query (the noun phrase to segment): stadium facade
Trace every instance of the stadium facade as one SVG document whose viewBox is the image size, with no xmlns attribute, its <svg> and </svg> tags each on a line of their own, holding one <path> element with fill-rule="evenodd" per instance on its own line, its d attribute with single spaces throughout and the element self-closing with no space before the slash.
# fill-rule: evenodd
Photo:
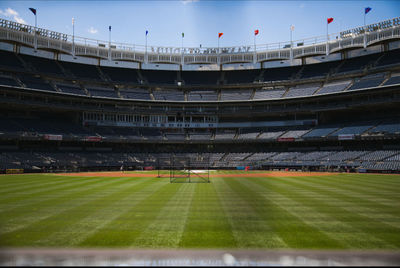
<svg viewBox="0 0 400 268">
<path fill-rule="evenodd" d="M 190 158 L 194 168 L 240 168 L 244 166 L 266 169 L 331 170 L 366 172 L 400 172 L 400 17 L 385 21 L 345 31 L 327 38 L 314 38 L 270 45 L 221 48 L 176 48 L 135 46 L 85 39 L 0 19 L 0 123 L 0 172 L 37 172 L 67 170 L 114 170 L 123 166 L 130 169 L 168 167 L 171 156 Z"/>
</svg>

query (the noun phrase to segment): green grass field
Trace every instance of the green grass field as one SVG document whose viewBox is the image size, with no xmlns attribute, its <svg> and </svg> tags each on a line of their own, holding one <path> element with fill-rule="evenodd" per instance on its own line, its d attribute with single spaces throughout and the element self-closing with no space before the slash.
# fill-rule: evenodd
<svg viewBox="0 0 400 268">
<path fill-rule="evenodd" d="M 295 249 L 400 249 L 400 175 L 340 174 L 324 176 L 292 177 L 210 178 L 211 183 L 169 183 L 169 178 L 145 178 L 75 177 L 33 174 L 29 175 L 0 175 L 0 247 L 57 247 L 157 248 L 232 248 Z M 235 173 L 235 171 L 221 171 L 220 173 Z"/>
</svg>

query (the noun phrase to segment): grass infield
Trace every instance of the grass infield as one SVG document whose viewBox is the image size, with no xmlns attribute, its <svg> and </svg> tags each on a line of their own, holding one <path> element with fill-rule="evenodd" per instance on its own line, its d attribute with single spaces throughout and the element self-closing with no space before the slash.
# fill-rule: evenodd
<svg viewBox="0 0 400 268">
<path fill-rule="evenodd" d="M 301 176 L 265 176 L 265 171 L 245 178 L 235 171 L 223 171 L 213 172 L 209 183 L 169 183 L 169 177 L 156 178 L 156 171 L 141 174 L 123 173 L 132 176 L 110 177 L 68 176 L 44 174 L 0 175 L 0 247 L 5 248 L 25 247 L 112 248 L 159 248 L 163 249 L 190 248 L 284 249 L 400 249 L 400 175 L 352 174 L 333 174 Z"/>
</svg>

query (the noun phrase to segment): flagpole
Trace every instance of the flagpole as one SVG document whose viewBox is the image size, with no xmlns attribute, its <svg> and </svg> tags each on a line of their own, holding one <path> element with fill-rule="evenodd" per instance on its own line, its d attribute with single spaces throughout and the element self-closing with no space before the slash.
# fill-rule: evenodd
<svg viewBox="0 0 400 268">
<path fill-rule="evenodd" d="M 366 13 L 364 10 L 364 50 L 366 47 Z"/>
<path fill-rule="evenodd" d="M 291 66 L 293 63 L 293 46 L 292 37 L 292 33 L 294 28 L 293 25 L 291 25 L 290 30 L 290 56 Z"/>
<path fill-rule="evenodd" d="M 220 37 L 218 35 L 218 48 L 217 52 L 219 55 L 219 41 Z"/>
<path fill-rule="evenodd" d="M 35 14 L 34 12 L 35 18 L 35 26 L 34 41 L 34 49 L 36 53 L 37 49 L 37 11 L 35 8 Z"/>
<path fill-rule="evenodd" d="M 182 66 L 184 62 L 184 57 L 183 56 L 184 52 L 183 49 L 183 45 L 184 33 L 182 33 L 181 39 L 182 37 L 181 50 L 181 62 Z"/>
<path fill-rule="evenodd" d="M 329 40 L 328 27 L 329 23 L 327 20 L 327 36 L 326 51 L 326 55 L 329 55 Z"/>
<path fill-rule="evenodd" d="M 37 13 L 36 11 L 35 18 L 35 52 L 37 49 Z"/>
<path fill-rule="evenodd" d="M 110 61 L 111 59 L 111 26 L 109 26 L 109 54 L 108 57 Z"/>
<path fill-rule="evenodd" d="M 218 66 L 220 63 L 220 56 L 219 41 L 220 37 L 218 33 L 218 47 L 217 54 Z"/>
<path fill-rule="evenodd" d="M 75 56 L 75 51 L 74 36 L 74 18 L 72 18 L 72 26 L 73 30 L 72 41 L 72 55 Z"/>
<path fill-rule="evenodd" d="M 257 59 L 256 60 L 257 55 L 256 50 L 256 35 L 254 32 L 254 57 L 253 62 L 256 63 Z"/>
<path fill-rule="evenodd" d="M 145 40 L 145 62 L 147 63 L 148 58 L 147 53 L 147 31 L 146 29 Z"/>
</svg>

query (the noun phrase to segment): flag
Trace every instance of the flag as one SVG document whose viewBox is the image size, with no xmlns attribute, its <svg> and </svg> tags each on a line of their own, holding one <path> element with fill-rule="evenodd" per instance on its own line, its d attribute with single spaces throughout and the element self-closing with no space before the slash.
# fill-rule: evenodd
<svg viewBox="0 0 400 268">
<path fill-rule="evenodd" d="M 146 30 L 146 37 L 148 34 L 148 30 Z"/>
<path fill-rule="evenodd" d="M 218 33 L 218 38 L 220 38 L 223 34 L 224 33 Z"/>
<path fill-rule="evenodd" d="M 111 31 L 111 26 L 109 26 L 109 31 Z"/>
<path fill-rule="evenodd" d="M 332 21 L 333 23 L 333 18 L 329 18 L 328 17 L 327 22 L 329 25 Z"/>
<path fill-rule="evenodd" d="M 72 18 L 72 25 L 74 25 L 74 18 Z"/>
<path fill-rule="evenodd" d="M 365 10 L 365 14 L 366 14 L 371 11 L 372 8 L 368 7 L 366 7 Z"/>
<path fill-rule="evenodd" d="M 294 25 L 291 25 L 290 30 L 293 31 L 294 31 L 295 27 Z"/>
<path fill-rule="evenodd" d="M 184 38 L 184 33 L 182 31 L 182 38 Z"/>
<path fill-rule="evenodd" d="M 30 11 L 35 15 L 36 15 L 36 9 L 32 8 L 29 8 Z"/>
<path fill-rule="evenodd" d="M 259 34 L 259 30 L 258 29 L 254 31 L 254 34 L 257 35 Z"/>
</svg>

